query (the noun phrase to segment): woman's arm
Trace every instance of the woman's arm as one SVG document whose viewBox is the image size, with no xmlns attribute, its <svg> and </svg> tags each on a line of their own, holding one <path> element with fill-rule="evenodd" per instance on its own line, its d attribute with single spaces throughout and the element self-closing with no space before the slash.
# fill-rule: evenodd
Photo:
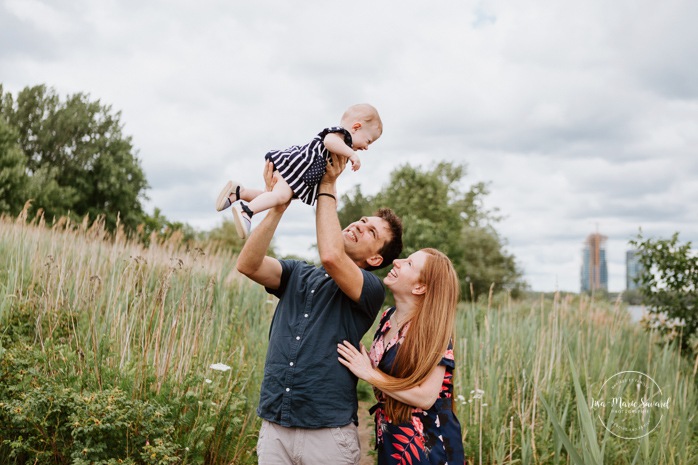
<svg viewBox="0 0 698 465">
<path fill-rule="evenodd" d="M 433 406 L 439 395 L 445 374 L 445 367 L 441 365 L 435 366 L 421 384 L 405 390 L 395 391 L 387 390 L 382 387 L 391 377 L 380 370 L 373 367 L 366 351 L 362 344 L 360 353 L 350 342 L 344 341 L 343 345 L 338 343 L 339 361 L 359 378 L 378 388 L 387 395 L 403 403 L 426 410 Z"/>
</svg>

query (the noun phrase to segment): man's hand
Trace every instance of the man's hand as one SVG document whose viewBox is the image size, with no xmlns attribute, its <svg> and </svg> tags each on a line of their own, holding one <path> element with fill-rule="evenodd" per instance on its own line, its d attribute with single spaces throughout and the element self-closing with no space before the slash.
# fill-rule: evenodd
<svg viewBox="0 0 698 465">
<path fill-rule="evenodd" d="M 347 162 L 347 158 L 345 157 L 330 153 L 330 158 L 331 157 L 326 166 L 326 171 L 320 183 L 320 192 L 333 193 L 331 194 L 336 195 L 336 186 L 335 188 L 336 181 L 339 176 L 345 169 Z M 325 189 L 321 189 L 324 185 Z"/>
<path fill-rule="evenodd" d="M 277 183 L 285 184 L 285 182 L 278 172 L 279 171 L 274 171 L 273 163 L 269 160 L 266 160 L 263 173 L 263 177 L 265 182 L 265 190 L 268 192 L 272 191 Z M 289 205 L 292 198 L 285 204 L 274 207 L 274 210 L 278 211 L 279 213 L 283 213 Z"/>
<path fill-rule="evenodd" d="M 263 173 L 263 178 L 265 182 L 265 191 L 272 191 L 275 184 L 276 184 L 277 178 L 275 175 L 274 170 L 273 164 L 270 160 L 266 160 Z"/>
</svg>

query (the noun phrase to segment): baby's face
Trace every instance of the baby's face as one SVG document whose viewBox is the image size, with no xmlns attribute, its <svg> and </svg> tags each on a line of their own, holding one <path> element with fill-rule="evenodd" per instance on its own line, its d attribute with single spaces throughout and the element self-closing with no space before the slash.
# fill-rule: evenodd
<svg viewBox="0 0 698 465">
<path fill-rule="evenodd" d="M 375 124 L 355 122 L 351 127 L 350 131 L 352 138 L 352 148 L 355 150 L 367 150 L 370 144 L 376 141 L 380 136 L 381 132 Z"/>
</svg>

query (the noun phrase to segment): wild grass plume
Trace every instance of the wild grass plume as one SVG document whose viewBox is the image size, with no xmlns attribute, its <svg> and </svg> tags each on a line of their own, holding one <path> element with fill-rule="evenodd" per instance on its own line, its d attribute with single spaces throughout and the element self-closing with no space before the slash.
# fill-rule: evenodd
<svg viewBox="0 0 698 465">
<path fill-rule="evenodd" d="M 234 255 L 209 248 L 185 248 L 175 235 L 164 242 L 153 240 L 148 248 L 129 240 L 120 228 L 111 236 L 100 221 L 73 224 L 63 219 L 47 226 L 41 216 L 31 219 L 23 216 L 0 219 L 0 425 L 0 464 L 39 463 L 256 463 L 254 448 L 259 424 L 255 411 L 263 370 L 268 330 L 275 302 L 260 288 L 237 274 Z M 463 427 L 463 441 L 470 464 L 697 464 L 698 450 L 696 379 L 695 366 L 672 347 L 655 344 L 658 334 L 648 333 L 630 320 L 623 305 L 583 296 L 557 294 L 514 301 L 503 293 L 475 303 L 460 303 L 454 344 L 456 353 L 455 389 L 457 413 Z M 639 439 L 623 439 L 608 433 L 600 421 L 613 422 L 613 411 L 592 408 L 590 400 L 598 397 L 603 382 L 617 372 L 632 370 L 648 374 L 671 400 L 656 429 Z"/>
</svg>

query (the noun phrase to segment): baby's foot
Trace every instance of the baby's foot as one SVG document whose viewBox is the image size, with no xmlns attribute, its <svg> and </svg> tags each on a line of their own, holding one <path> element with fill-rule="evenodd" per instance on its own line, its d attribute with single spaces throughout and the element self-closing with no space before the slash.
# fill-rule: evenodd
<svg viewBox="0 0 698 465">
<path fill-rule="evenodd" d="M 244 240 L 249 236 L 251 229 L 251 220 L 247 213 L 243 212 L 243 206 L 239 204 L 233 206 L 232 211 L 233 217 L 235 222 L 236 230 L 240 238 Z"/>
<path fill-rule="evenodd" d="M 216 210 L 221 211 L 231 206 L 236 201 L 240 200 L 240 193 L 243 188 L 240 184 L 235 181 L 228 181 L 224 187 L 219 194 L 216 203 Z"/>
</svg>

